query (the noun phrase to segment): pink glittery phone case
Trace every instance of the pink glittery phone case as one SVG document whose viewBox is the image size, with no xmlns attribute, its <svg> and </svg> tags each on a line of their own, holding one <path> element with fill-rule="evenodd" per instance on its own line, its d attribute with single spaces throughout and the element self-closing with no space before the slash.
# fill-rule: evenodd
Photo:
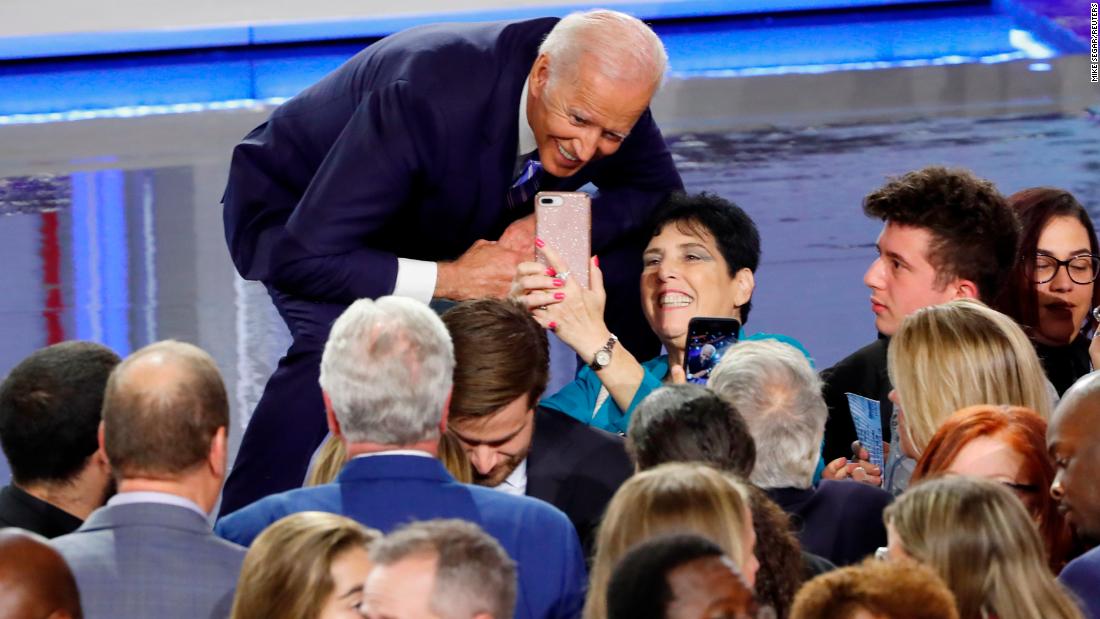
<svg viewBox="0 0 1100 619">
<path fill-rule="evenodd" d="M 567 265 L 569 276 L 579 282 L 584 288 L 589 288 L 589 262 L 591 255 L 591 206 L 589 194 L 581 192 L 540 192 L 535 197 L 536 235 L 557 252 L 561 259 Z M 536 250 L 537 260 L 544 264 L 549 264 L 542 252 Z"/>
</svg>

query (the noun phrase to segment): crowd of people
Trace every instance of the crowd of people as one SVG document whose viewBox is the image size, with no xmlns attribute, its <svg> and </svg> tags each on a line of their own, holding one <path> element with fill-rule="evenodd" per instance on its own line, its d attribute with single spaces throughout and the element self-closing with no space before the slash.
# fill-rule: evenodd
<svg viewBox="0 0 1100 619">
<path fill-rule="evenodd" d="M 599 10 L 566 18 L 452 30 L 436 26 L 384 40 L 278 112 L 237 149 L 226 213 L 247 210 L 251 220 L 226 230 L 239 269 L 264 281 L 295 338 L 252 419 L 229 486 L 229 406 L 223 379 L 209 353 L 173 339 L 150 344 L 123 359 L 99 343 L 65 342 L 35 351 L 0 384 L 0 441 L 13 475 L 1 494 L 0 618 L 467 619 L 1075 619 L 1100 615 L 1100 426 L 1100 344 L 1094 345 L 1100 250 L 1088 212 L 1068 191 L 1034 187 L 1008 196 L 966 170 L 932 166 L 899 175 L 867 194 L 862 210 L 883 225 L 865 278 L 877 339 L 828 369 L 814 369 L 811 352 L 790 336 L 746 332 L 764 239 L 746 211 L 717 195 L 684 193 L 670 161 L 646 107 L 664 72 L 663 48 L 647 26 L 620 14 Z M 399 254 L 403 225 L 426 224 L 425 210 L 354 212 L 358 200 L 377 206 L 393 195 L 437 206 L 436 172 L 456 183 L 471 181 L 427 151 L 427 139 L 482 103 L 468 100 L 446 116 L 412 84 L 442 48 L 476 80 L 502 70 L 532 130 L 508 140 L 501 159 L 521 179 L 592 181 L 609 189 L 594 208 L 622 218 L 615 232 L 593 227 L 593 246 L 615 258 L 591 260 L 589 282 L 580 282 L 520 209 L 473 225 L 459 252 Z M 743 327 L 703 385 L 686 383 L 684 366 L 689 323 L 694 317 L 735 318 Z M 287 163 L 272 145 L 302 137 L 310 103 L 321 101 L 354 132 L 318 128 L 293 149 L 296 157 L 327 156 L 286 184 L 255 181 Z M 401 141 L 354 196 L 337 191 L 367 139 Z M 549 394 L 550 331 L 578 357 L 576 380 Z M 521 69 L 477 65 L 478 43 L 518 50 Z M 348 81 L 392 80 L 353 105 L 340 97 Z M 878 407 L 869 430 L 852 395 Z M 547 176 L 524 164 L 527 138 Z M 621 335 L 635 323 L 618 312 L 641 315 L 644 334 Z M 462 226 L 464 204 L 451 204 L 450 226 Z M 431 115 L 436 124 L 412 126 L 412 111 Z M 425 267 L 436 285 L 423 297 Z M 510 186 L 501 209 L 516 208 Z"/>
</svg>

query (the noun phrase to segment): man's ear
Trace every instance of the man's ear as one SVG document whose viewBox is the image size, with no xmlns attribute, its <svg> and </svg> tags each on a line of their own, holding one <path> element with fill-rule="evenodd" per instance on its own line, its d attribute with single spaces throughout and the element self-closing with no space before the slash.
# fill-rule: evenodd
<svg viewBox="0 0 1100 619">
<path fill-rule="evenodd" d="M 216 431 L 211 441 L 210 451 L 208 455 L 208 463 L 213 474 L 220 478 L 224 478 L 227 471 L 227 457 L 228 453 L 227 440 L 227 427 L 221 426 Z"/>
<path fill-rule="evenodd" d="M 342 436 L 341 428 L 335 414 L 333 406 L 330 398 L 326 392 L 322 389 L 322 395 L 325 408 L 326 418 L 328 428 L 331 434 L 338 437 Z"/>
<path fill-rule="evenodd" d="M 102 420 L 98 426 L 97 434 L 98 450 L 103 453 L 103 457 L 106 459 L 105 439 L 105 425 Z"/>
<path fill-rule="evenodd" d="M 953 292 L 952 299 L 969 298 L 977 300 L 981 300 L 978 285 L 970 280 L 958 278 L 950 286 Z"/>
<path fill-rule="evenodd" d="M 532 67 L 528 77 L 529 83 L 529 98 L 538 99 L 542 97 L 549 80 L 550 72 L 550 59 L 548 55 L 544 53 L 539 55 Z"/>
<path fill-rule="evenodd" d="M 734 275 L 735 297 L 735 303 L 736 307 L 741 307 L 750 301 L 755 288 L 755 281 L 754 274 L 749 268 L 742 268 Z"/>
</svg>

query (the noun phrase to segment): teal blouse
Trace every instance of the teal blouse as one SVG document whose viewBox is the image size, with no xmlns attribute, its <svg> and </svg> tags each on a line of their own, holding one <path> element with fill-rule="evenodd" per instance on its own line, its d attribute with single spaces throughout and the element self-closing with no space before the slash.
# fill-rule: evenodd
<svg viewBox="0 0 1100 619">
<path fill-rule="evenodd" d="M 669 371 L 668 355 L 662 355 L 641 364 L 643 368 L 642 381 L 627 410 L 623 412 L 608 393 L 599 408 L 595 407 L 603 386 L 597 374 L 587 366 L 581 369 L 576 379 L 553 395 L 544 398 L 538 403 L 541 407 L 559 411 L 575 418 L 588 425 L 611 432 L 625 434 L 634 408 L 648 395 L 661 386 Z M 740 338 L 742 341 L 772 339 L 794 346 L 810 359 L 809 353 L 803 345 L 795 339 L 784 335 L 760 333 Z"/>
</svg>

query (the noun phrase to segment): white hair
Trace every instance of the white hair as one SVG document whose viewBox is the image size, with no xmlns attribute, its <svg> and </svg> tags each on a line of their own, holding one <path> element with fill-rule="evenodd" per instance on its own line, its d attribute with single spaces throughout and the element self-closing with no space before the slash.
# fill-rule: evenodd
<svg viewBox="0 0 1100 619">
<path fill-rule="evenodd" d="M 822 395 L 822 383 L 801 351 L 787 344 L 773 340 L 753 340 L 740 342 L 729 348 L 711 375 L 707 386 L 732 401 L 745 420 L 757 445 L 757 460 L 749 480 L 761 488 L 795 487 L 806 488 L 810 486 L 819 460 L 828 408 Z"/>
<path fill-rule="evenodd" d="M 349 306 L 333 325 L 321 361 L 320 385 L 329 398 L 342 431 L 349 442 L 371 442 L 386 445 L 407 445 L 438 438 L 444 407 L 452 386 L 454 362 L 452 341 L 441 319 L 423 303 L 406 298 L 391 296 L 376 300 L 361 299 Z"/>
<path fill-rule="evenodd" d="M 656 89 L 663 81 L 668 62 L 667 52 L 659 38 L 645 23 L 627 14 L 610 10 L 598 9 L 569 14 L 556 24 L 540 46 L 539 53 L 548 55 L 550 62 L 549 88 L 555 88 L 560 77 L 572 78 L 582 63 L 593 67 L 604 77 L 612 81 L 649 81 Z"/>
</svg>

